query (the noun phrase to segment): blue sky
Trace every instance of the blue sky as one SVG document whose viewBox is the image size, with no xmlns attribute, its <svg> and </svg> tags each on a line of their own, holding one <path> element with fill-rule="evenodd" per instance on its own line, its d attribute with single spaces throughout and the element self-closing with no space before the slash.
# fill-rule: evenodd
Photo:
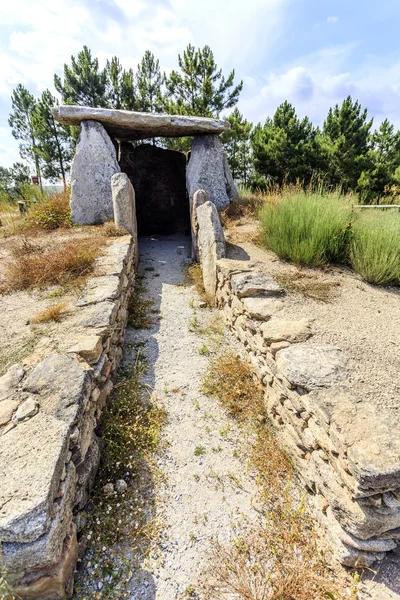
<svg viewBox="0 0 400 600">
<path fill-rule="evenodd" d="M 368 108 L 377 125 L 387 116 L 400 129 L 400 47 L 399 42 L 400 0 L 222 0 L 14 0 L 9 0 L 0 8 L 0 165 L 7 166 L 19 159 L 18 144 L 12 137 L 7 121 L 11 106 L 10 95 L 17 83 L 22 83 L 37 95 L 47 87 L 53 89 L 53 72 L 62 73 L 63 65 L 86 44 L 104 65 L 107 56 L 118 55 L 124 66 L 135 68 L 145 50 L 150 48 L 160 60 L 162 68 L 167 71 L 177 66 L 177 56 L 189 42 L 197 46 L 210 45 L 220 66 L 227 72 L 234 68 L 238 79 L 244 79 L 244 87 L 239 104 L 240 109 L 248 119 L 258 122 L 273 114 L 277 106 L 286 98 L 295 105 L 299 115 L 308 115 L 315 124 L 322 124 L 329 107 L 350 94 Z"/>
</svg>

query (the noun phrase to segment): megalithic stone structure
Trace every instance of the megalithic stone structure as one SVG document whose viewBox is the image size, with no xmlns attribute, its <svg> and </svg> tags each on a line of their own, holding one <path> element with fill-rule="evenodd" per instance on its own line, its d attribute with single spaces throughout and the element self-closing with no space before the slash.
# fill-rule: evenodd
<svg viewBox="0 0 400 600">
<path fill-rule="evenodd" d="M 100 122 L 90 121 L 82 121 L 80 133 L 75 156 L 71 168 L 71 216 L 73 223 L 81 225 L 88 225 L 99 224 L 113 218 L 113 210 L 111 184 L 111 176 L 120 171 L 114 144 Z"/>
</svg>

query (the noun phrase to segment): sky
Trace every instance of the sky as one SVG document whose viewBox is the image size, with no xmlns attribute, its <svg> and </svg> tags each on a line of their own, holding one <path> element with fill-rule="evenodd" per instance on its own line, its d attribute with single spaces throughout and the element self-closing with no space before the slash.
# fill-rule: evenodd
<svg viewBox="0 0 400 600">
<path fill-rule="evenodd" d="M 103 66 L 107 58 L 117 54 L 125 68 L 135 68 L 147 48 L 159 58 L 162 69 L 167 72 L 177 67 L 177 57 L 190 42 L 198 48 L 208 44 L 214 53 L 216 61 L 226 75 L 234 68 L 237 81 L 243 80 L 244 84 L 238 107 L 246 118 L 256 123 L 272 116 L 278 105 L 286 99 L 292 103 L 301 117 L 308 115 L 315 125 L 321 125 L 330 106 L 340 103 L 349 94 L 367 108 L 376 126 L 386 117 L 400 129 L 400 47 L 399 42 L 400 0 L 194 0 L 2 0 L 0 11 L 0 165 L 6 167 L 19 160 L 18 143 L 12 136 L 8 123 L 13 88 L 20 82 L 37 96 L 47 87 L 53 91 L 54 72 L 62 75 L 63 66 L 87 44 Z"/>
</svg>

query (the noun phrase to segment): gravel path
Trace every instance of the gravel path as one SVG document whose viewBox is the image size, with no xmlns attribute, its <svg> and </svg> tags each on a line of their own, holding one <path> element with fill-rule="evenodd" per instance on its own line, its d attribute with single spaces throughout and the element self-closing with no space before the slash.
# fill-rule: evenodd
<svg viewBox="0 0 400 600">
<path fill-rule="evenodd" d="M 132 340 L 145 342 L 144 351 L 149 367 L 145 379 L 157 395 L 157 400 L 166 407 L 168 421 L 162 433 L 167 446 L 159 458 L 159 466 L 166 478 L 157 491 L 161 500 L 161 516 L 163 527 L 161 554 L 152 558 L 132 584 L 130 591 L 131 599 L 142 598 L 146 600 L 173 600 L 184 597 L 196 584 L 207 558 L 212 536 L 225 543 L 231 540 L 233 528 L 243 517 L 252 520 L 257 514 L 251 503 L 256 488 L 252 474 L 246 474 L 246 457 L 240 454 L 243 450 L 243 434 L 235 423 L 225 415 L 215 400 L 206 397 L 200 392 L 209 357 L 198 352 L 203 343 L 210 349 L 213 343 L 208 332 L 198 332 L 216 311 L 193 308 L 194 291 L 192 287 L 179 285 L 184 281 L 183 268 L 189 257 L 189 238 L 168 237 L 164 239 L 144 239 L 140 241 L 141 270 L 144 275 L 148 298 L 153 298 L 161 313 L 161 321 L 150 329 L 132 332 L 127 336 L 127 345 Z"/>
</svg>

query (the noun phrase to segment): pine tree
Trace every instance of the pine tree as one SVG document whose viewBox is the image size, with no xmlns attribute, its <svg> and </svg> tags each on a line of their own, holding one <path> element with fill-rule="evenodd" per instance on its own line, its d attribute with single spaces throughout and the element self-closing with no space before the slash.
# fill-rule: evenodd
<svg viewBox="0 0 400 600">
<path fill-rule="evenodd" d="M 24 188 L 30 185 L 30 175 L 29 168 L 23 164 L 18 162 L 13 164 L 11 168 L 0 167 L 0 191 L 6 194 L 11 199 L 18 197 L 25 199 Z"/>
<path fill-rule="evenodd" d="M 400 131 L 395 132 L 394 127 L 386 118 L 380 126 L 379 129 L 374 131 L 370 136 L 371 147 L 368 153 L 369 163 L 369 168 L 363 170 L 358 180 L 358 187 L 360 192 L 361 200 L 366 203 L 379 200 L 389 189 L 393 185 L 397 183 L 396 176 L 396 171 L 400 166 Z"/>
<path fill-rule="evenodd" d="M 52 114 L 51 108 L 59 103 L 49 90 L 44 90 L 33 111 L 32 120 L 37 139 L 38 153 L 42 160 L 43 164 L 42 170 L 45 178 L 54 181 L 60 178 L 63 180 L 64 190 L 66 187 L 66 174 L 69 169 L 73 154 L 73 145 L 69 127 L 64 126 L 55 121 Z"/>
<path fill-rule="evenodd" d="M 68 104 L 81 105 L 95 107 L 108 107 L 107 90 L 107 74 L 105 69 L 99 70 L 99 63 L 97 58 L 92 58 L 91 52 L 86 45 L 82 51 L 78 53 L 77 57 L 71 56 L 71 67 L 64 63 L 64 81 L 55 73 L 54 80 L 55 88 L 61 95 L 63 104 Z"/>
<path fill-rule="evenodd" d="M 340 185 L 344 191 L 351 189 L 355 190 L 362 172 L 369 167 L 370 132 L 373 120 L 367 120 L 367 109 L 362 110 L 361 106 L 358 101 L 353 102 L 349 95 L 343 102 L 340 108 L 338 104 L 330 109 L 323 126 L 323 141 L 328 157 L 328 171 L 330 182 L 334 185 Z"/>
<path fill-rule="evenodd" d="M 137 69 L 136 82 L 138 96 L 137 101 L 137 110 L 144 112 L 161 112 L 163 102 L 161 89 L 163 84 L 164 78 L 160 70 L 159 60 L 155 58 L 151 51 L 146 51 Z"/>
<path fill-rule="evenodd" d="M 40 164 L 40 156 L 38 151 L 37 136 L 33 120 L 33 116 L 37 102 L 32 94 L 22 85 L 18 84 L 12 95 L 12 112 L 9 117 L 8 123 L 12 129 L 12 134 L 14 138 L 21 141 L 19 148 L 21 157 L 33 163 L 35 166 L 36 175 L 39 181 L 40 189 L 42 189 L 41 171 Z"/>
<path fill-rule="evenodd" d="M 117 56 L 113 56 L 110 62 L 107 60 L 106 66 L 108 98 L 108 102 L 109 106 L 116 109 L 135 110 L 136 106 L 136 93 L 134 81 L 134 75 L 132 69 L 124 70 Z"/>
<path fill-rule="evenodd" d="M 212 50 L 207 46 L 196 50 L 190 43 L 182 55 L 177 56 L 180 72 L 173 70 L 169 77 L 165 77 L 167 93 L 166 106 L 168 113 L 172 113 L 209 117 L 217 117 L 224 109 L 233 107 L 237 104 L 239 96 L 243 86 L 243 81 L 234 87 L 235 71 L 231 71 L 226 80 L 222 74 L 222 70 L 217 67 Z"/>
<path fill-rule="evenodd" d="M 248 183 L 252 169 L 252 155 L 250 141 L 250 136 L 252 128 L 252 124 L 246 120 L 236 107 L 231 115 L 227 119 L 231 126 L 229 130 L 223 133 L 221 137 L 224 145 L 232 175 L 235 181 L 241 182 L 245 185 Z"/>
<path fill-rule="evenodd" d="M 297 116 L 294 107 L 285 100 L 277 109 L 272 119 L 268 118 L 263 125 L 259 124 L 254 127 L 251 140 L 254 157 L 254 164 L 260 181 L 272 179 L 281 185 L 285 181 L 289 183 L 299 181 L 305 184 L 309 182 L 312 176 L 321 169 L 321 156 L 318 141 L 318 130 L 314 128 L 312 124 L 307 117 L 301 120 Z"/>
</svg>

